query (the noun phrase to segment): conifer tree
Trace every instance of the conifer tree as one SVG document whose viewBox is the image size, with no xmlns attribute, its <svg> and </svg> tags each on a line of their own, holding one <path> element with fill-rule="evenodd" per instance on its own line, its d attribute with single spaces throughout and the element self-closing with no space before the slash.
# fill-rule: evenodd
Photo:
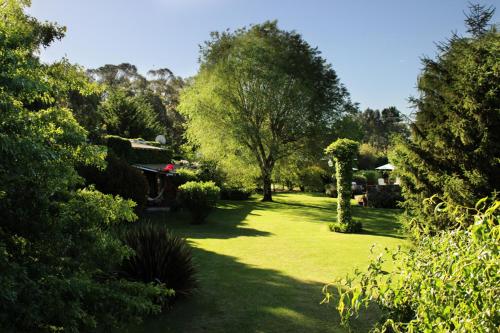
<svg viewBox="0 0 500 333">
<path fill-rule="evenodd" d="M 435 194 L 442 200 L 454 205 L 464 205 L 470 207 L 479 199 L 487 196 L 500 188 L 500 69 L 499 65 L 500 53 L 500 35 L 495 26 L 490 26 L 488 20 L 493 16 L 493 9 L 472 5 L 471 11 L 466 20 L 471 36 L 459 36 L 455 34 L 445 43 L 439 45 L 436 59 L 426 58 L 422 60 L 424 67 L 417 84 L 419 96 L 413 99 L 416 110 L 416 116 L 410 140 L 400 140 L 393 153 L 391 159 L 402 182 L 405 205 L 409 212 L 413 222 L 420 228 L 444 229 L 454 226 L 453 220 L 443 218 L 437 221 L 432 211 L 424 211 L 420 209 L 423 200 Z"/>
</svg>

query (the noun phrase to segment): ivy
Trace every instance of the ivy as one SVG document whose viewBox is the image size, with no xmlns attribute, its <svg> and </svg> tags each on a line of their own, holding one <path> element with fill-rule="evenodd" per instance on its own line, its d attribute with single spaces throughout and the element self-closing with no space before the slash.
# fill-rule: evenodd
<svg viewBox="0 0 500 333">
<path fill-rule="evenodd" d="M 353 173 L 354 160 L 358 153 L 359 142 L 348 139 L 339 139 L 327 147 L 325 151 L 326 154 L 332 156 L 335 161 L 338 198 L 337 199 L 337 222 L 330 225 L 331 231 L 346 232 L 357 232 L 361 230 L 361 224 L 352 220 L 350 203 L 351 197 L 351 188 Z"/>
</svg>

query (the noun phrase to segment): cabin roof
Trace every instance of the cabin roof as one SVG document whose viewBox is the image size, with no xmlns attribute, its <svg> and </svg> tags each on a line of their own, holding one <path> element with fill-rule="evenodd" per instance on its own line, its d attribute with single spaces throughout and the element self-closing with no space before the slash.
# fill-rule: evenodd
<svg viewBox="0 0 500 333">
<path fill-rule="evenodd" d="M 137 163 L 132 165 L 134 167 L 141 170 L 151 172 L 164 174 L 168 176 L 173 176 L 175 173 L 170 172 L 162 170 L 165 168 L 166 164 L 139 164 Z"/>
</svg>

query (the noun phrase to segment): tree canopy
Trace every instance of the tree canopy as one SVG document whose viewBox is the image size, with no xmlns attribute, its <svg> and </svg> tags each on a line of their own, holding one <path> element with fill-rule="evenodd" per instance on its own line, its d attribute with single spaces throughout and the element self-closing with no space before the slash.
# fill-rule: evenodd
<svg viewBox="0 0 500 333">
<path fill-rule="evenodd" d="M 315 146 L 320 155 L 324 146 L 325 134 L 330 132 L 334 125 L 349 108 L 350 103 L 346 89 L 341 85 L 335 72 L 320 55 L 319 51 L 307 44 L 298 33 L 280 30 L 275 22 L 267 22 L 231 32 L 212 33 L 212 38 L 201 47 L 200 68 L 191 85 L 182 94 L 179 110 L 187 119 L 187 137 L 204 156 L 218 160 L 231 156 L 250 161 L 259 170 L 264 193 L 264 200 L 271 200 L 271 176 L 276 162 L 297 150 L 305 151 L 309 147 Z"/>
<path fill-rule="evenodd" d="M 167 67 L 148 71 L 147 75 L 141 75 L 136 66 L 129 63 L 123 63 L 117 65 L 107 64 L 98 68 L 87 70 L 87 75 L 95 82 L 99 84 L 103 92 L 100 97 L 96 114 L 102 121 L 103 132 L 126 137 L 140 137 L 145 139 L 152 140 L 159 134 L 164 135 L 173 149 L 178 152 L 184 141 L 184 119 L 177 111 L 180 91 L 184 85 L 184 81 L 181 77 L 175 76 Z"/>
</svg>

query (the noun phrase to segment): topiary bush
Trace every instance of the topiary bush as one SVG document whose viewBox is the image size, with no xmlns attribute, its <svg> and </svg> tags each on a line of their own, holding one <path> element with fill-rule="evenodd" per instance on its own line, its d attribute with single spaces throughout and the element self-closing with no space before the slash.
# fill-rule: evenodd
<svg viewBox="0 0 500 333">
<path fill-rule="evenodd" d="M 357 155 L 358 147 L 358 142 L 348 139 L 339 139 L 327 147 L 325 151 L 327 155 L 330 155 L 335 160 L 338 198 L 337 201 L 337 223 L 343 226 L 339 228 L 333 228 L 337 231 L 344 232 L 351 232 L 356 229 L 352 224 L 351 207 L 350 202 L 352 191 L 352 181 L 354 160 Z"/>
<path fill-rule="evenodd" d="M 190 212 L 192 217 L 192 224 L 198 224 L 203 223 L 205 219 L 209 214 L 211 210 L 215 207 L 220 195 L 220 188 L 213 182 L 196 182 L 192 181 L 181 185 L 178 189 L 178 198 L 182 206 Z"/>
<path fill-rule="evenodd" d="M 358 271 L 352 276 L 324 288 L 325 303 L 334 298 L 338 304 L 337 308 L 344 325 L 349 326 L 350 319 L 357 316 L 360 310 L 376 303 L 382 311 L 381 322 L 371 331 L 376 332 L 478 332 L 482 333 L 497 332 L 500 325 L 500 274 L 500 247 L 499 243 L 500 225 L 500 201 L 481 199 L 475 207 L 445 206 L 443 202 L 436 207 L 435 201 L 427 199 L 421 206 L 432 209 L 439 219 L 451 219 L 450 223 L 459 224 L 460 228 L 438 232 L 434 235 L 424 234 L 412 247 L 394 252 L 389 251 L 387 256 L 380 255 L 370 263 L 366 272 Z M 385 262 L 387 257 L 392 258 L 394 269 L 388 274 L 385 270 L 388 266 Z M 334 286 L 335 292 L 329 289 Z"/>
<path fill-rule="evenodd" d="M 124 244 L 133 250 L 133 254 L 124 260 L 119 267 L 119 275 L 129 280 L 163 285 L 167 288 L 174 290 L 175 294 L 171 296 L 176 297 L 189 295 L 193 293 L 197 287 L 197 283 L 196 272 L 192 256 L 191 248 L 184 239 L 171 233 L 164 225 L 147 222 L 143 222 L 128 226 L 118 232 L 119 237 Z"/>
<path fill-rule="evenodd" d="M 398 208 L 399 204 L 403 199 L 401 192 L 401 187 L 398 185 L 385 185 L 383 186 L 370 186 L 367 190 L 367 206 L 374 208 Z"/>
</svg>

